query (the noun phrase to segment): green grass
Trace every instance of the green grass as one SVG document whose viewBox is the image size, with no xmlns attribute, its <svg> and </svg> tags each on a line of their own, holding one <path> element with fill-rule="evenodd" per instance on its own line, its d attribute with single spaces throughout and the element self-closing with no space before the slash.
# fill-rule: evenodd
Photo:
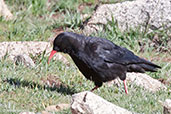
<svg viewBox="0 0 171 114">
<path fill-rule="evenodd" d="M 0 114 L 2 113 L 17 114 L 22 111 L 27 111 L 42 112 L 47 106 L 62 103 L 70 103 L 71 97 L 72 94 L 92 89 L 94 85 L 91 81 L 87 80 L 79 71 L 71 59 L 68 55 L 64 55 L 71 64 L 67 65 L 60 61 L 51 61 L 50 65 L 47 64 L 47 58 L 42 55 L 35 57 L 33 57 L 36 64 L 36 68 L 28 68 L 22 65 L 15 66 L 12 61 L 8 59 L 8 55 L 0 60 Z M 1 17 L 0 20 L 0 41 L 46 41 L 55 34 L 57 34 L 52 31 L 59 28 L 70 31 L 81 32 L 79 28 L 83 22 L 81 18 L 81 14 L 91 14 L 97 2 L 94 0 L 51 0 L 51 2 L 47 2 L 47 0 L 5 0 L 14 15 L 14 20 L 6 21 Z M 118 28 L 116 23 L 113 21 L 106 26 L 104 26 L 104 31 L 100 31 L 95 34 L 90 34 L 93 36 L 104 37 L 112 41 L 121 46 L 128 48 L 138 55 L 149 60 L 163 67 L 156 73 L 147 73 L 152 77 L 157 79 L 161 78 L 168 79 L 171 73 L 171 61 L 164 61 L 164 59 L 169 58 L 170 55 L 168 42 L 169 36 L 166 31 L 154 31 L 151 33 L 145 33 L 138 30 L 132 30 L 122 33 Z M 171 98 L 171 96 L 168 90 L 171 89 L 170 85 L 165 85 L 169 88 L 167 91 L 161 90 L 155 93 L 149 92 L 135 85 L 129 84 L 129 95 L 125 95 L 123 86 L 119 87 L 114 86 L 108 87 L 105 84 L 94 93 L 113 103 L 134 112 L 149 114 L 154 113 L 162 113 L 162 107 L 158 101 L 163 101 L 167 98 Z M 50 75 L 58 77 L 65 86 L 51 87 L 44 83 L 42 79 L 46 79 Z M 162 42 L 157 45 L 157 47 L 151 46 L 153 37 L 157 34 Z M 71 113 L 70 108 L 57 113 L 66 114 Z M 79 5 L 85 5 L 83 11 L 78 10 Z M 116 2 L 120 2 L 123 0 L 109 1 L 111 3 Z M 107 0 L 99 0 L 102 3 L 108 2 Z M 165 48 L 165 51 L 161 50 L 161 46 Z"/>
</svg>

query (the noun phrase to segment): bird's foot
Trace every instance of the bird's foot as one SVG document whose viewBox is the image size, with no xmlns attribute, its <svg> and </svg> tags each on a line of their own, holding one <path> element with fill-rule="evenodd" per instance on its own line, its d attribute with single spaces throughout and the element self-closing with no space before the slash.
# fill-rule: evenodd
<svg viewBox="0 0 171 114">
<path fill-rule="evenodd" d="M 100 87 L 96 86 L 90 91 L 92 92 L 98 88 Z"/>
</svg>

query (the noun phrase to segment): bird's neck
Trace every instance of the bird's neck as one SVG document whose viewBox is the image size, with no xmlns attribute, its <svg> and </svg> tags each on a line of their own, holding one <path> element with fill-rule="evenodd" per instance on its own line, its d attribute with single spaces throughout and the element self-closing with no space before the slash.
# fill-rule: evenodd
<svg viewBox="0 0 171 114">
<path fill-rule="evenodd" d="M 84 50 L 85 45 L 85 41 L 81 38 L 77 39 L 74 39 L 72 42 L 72 44 L 73 52 L 76 53 L 79 51 Z"/>
</svg>

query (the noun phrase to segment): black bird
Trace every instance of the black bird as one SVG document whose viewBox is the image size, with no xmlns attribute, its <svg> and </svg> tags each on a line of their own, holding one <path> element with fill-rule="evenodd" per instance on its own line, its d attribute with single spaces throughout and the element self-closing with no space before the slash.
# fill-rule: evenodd
<svg viewBox="0 0 171 114">
<path fill-rule="evenodd" d="M 124 81 L 125 92 L 127 93 L 126 83 L 125 81 L 127 72 L 137 72 L 144 73 L 147 71 L 156 72 L 157 68 L 161 68 L 161 67 L 150 62 L 137 56 L 132 52 L 125 48 L 118 46 L 112 42 L 108 40 L 103 38 L 93 37 L 89 37 L 82 35 L 70 32 L 63 32 L 58 35 L 55 39 L 53 43 L 53 49 L 49 57 L 48 64 L 53 56 L 56 52 L 63 52 L 69 54 L 79 69 L 86 78 L 93 81 L 95 83 L 95 87 L 90 91 L 92 91 L 102 86 L 103 82 L 105 82 L 113 80 L 117 78 L 118 77 L 122 80 Z"/>
</svg>

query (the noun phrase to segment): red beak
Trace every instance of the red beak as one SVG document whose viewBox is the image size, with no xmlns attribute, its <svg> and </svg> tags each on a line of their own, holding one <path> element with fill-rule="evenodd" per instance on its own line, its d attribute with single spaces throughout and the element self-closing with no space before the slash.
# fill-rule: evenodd
<svg viewBox="0 0 171 114">
<path fill-rule="evenodd" d="M 50 61 L 54 55 L 57 51 L 53 50 L 52 50 L 48 59 L 48 65 Z"/>
</svg>

